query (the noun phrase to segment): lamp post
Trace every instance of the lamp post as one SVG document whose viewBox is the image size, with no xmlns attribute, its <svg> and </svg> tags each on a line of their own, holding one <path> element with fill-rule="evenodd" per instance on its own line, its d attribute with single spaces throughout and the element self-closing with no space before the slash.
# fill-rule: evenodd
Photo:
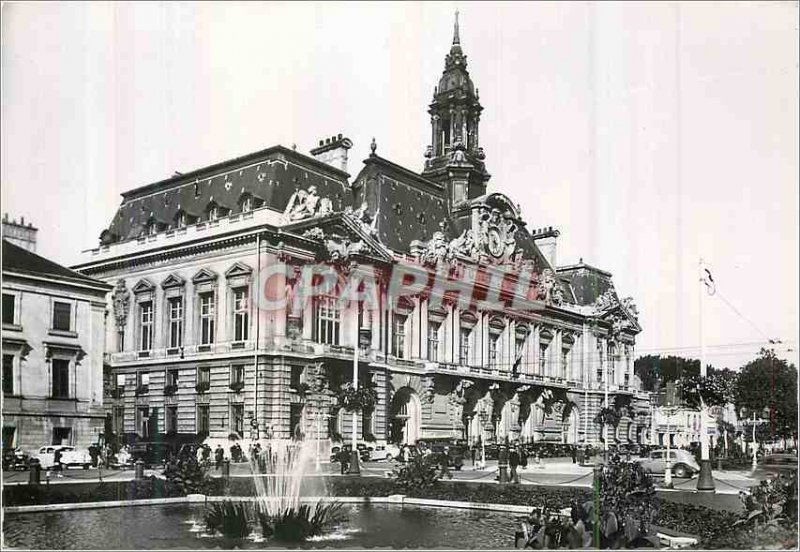
<svg viewBox="0 0 800 552">
<path fill-rule="evenodd" d="M 354 392 L 358 390 L 359 351 L 360 347 L 359 339 L 360 329 L 359 310 L 357 304 L 356 309 L 356 315 L 353 321 L 354 332 L 353 341 L 353 386 Z M 358 409 L 352 410 L 352 442 L 351 459 L 347 474 L 356 475 L 360 474 L 359 457 L 357 446 L 357 421 Z"/>
<path fill-rule="evenodd" d="M 706 427 L 706 419 L 708 409 L 701 395 L 700 398 L 700 438 L 701 448 L 700 473 L 698 477 L 697 488 L 698 491 L 705 491 L 714 492 L 715 488 L 711 467 L 709 452 L 708 433 Z M 704 297 L 706 293 L 704 287 L 708 286 L 709 291 L 712 289 L 706 275 L 708 274 L 710 280 L 710 274 L 706 269 L 702 257 L 699 262 L 699 276 L 698 280 L 699 306 L 700 352 L 700 374 L 701 378 L 707 378 L 707 369 L 706 365 L 703 320 Z"/>
<path fill-rule="evenodd" d="M 667 442 L 667 450 L 665 476 L 665 487 L 672 488 L 672 473 L 671 450 L 671 429 L 672 425 L 671 423 L 674 412 L 672 409 L 668 409 L 664 411 L 667 416 L 667 430 L 666 434 Z"/>
<path fill-rule="evenodd" d="M 486 465 L 485 446 L 485 425 L 488 418 L 488 413 L 487 413 L 484 405 L 482 405 L 479 413 L 479 417 L 481 422 L 481 430 L 480 434 L 481 444 L 481 458 L 479 466 L 481 469 L 485 469 Z"/>
</svg>

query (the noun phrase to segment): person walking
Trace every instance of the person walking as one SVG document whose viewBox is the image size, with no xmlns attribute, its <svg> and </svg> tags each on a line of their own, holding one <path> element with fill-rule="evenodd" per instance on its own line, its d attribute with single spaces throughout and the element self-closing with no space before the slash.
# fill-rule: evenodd
<svg viewBox="0 0 800 552">
<path fill-rule="evenodd" d="M 223 463 L 224 457 L 224 451 L 222 447 L 218 443 L 215 453 L 215 469 L 217 470 L 221 469 Z"/>
<path fill-rule="evenodd" d="M 575 444 L 570 446 L 571 452 L 571 456 L 572 462 L 573 464 L 577 463 L 577 453 Z"/>
<path fill-rule="evenodd" d="M 520 464 L 520 468 L 523 469 L 523 470 L 527 468 L 528 462 L 527 453 L 524 445 L 520 445 L 519 448 Z"/>
<path fill-rule="evenodd" d="M 473 469 L 475 467 L 476 463 L 477 446 L 474 442 L 470 447 L 470 451 Z"/>
<path fill-rule="evenodd" d="M 520 482 L 518 473 L 518 469 L 520 462 L 520 457 L 518 445 L 511 448 L 509 455 L 510 477 L 512 484 L 519 484 Z"/>
</svg>

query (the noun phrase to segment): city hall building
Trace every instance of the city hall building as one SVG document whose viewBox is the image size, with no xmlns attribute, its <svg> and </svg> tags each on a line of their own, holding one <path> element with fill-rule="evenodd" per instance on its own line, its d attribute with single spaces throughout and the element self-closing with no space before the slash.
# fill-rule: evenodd
<svg viewBox="0 0 800 552">
<path fill-rule="evenodd" d="M 586 264 L 556 265 L 557 229 L 529 229 L 513 199 L 492 191 L 479 131 L 483 107 L 467 69 L 456 25 L 454 40 L 430 105 L 431 140 L 418 173 L 378 154 L 376 143 L 354 178 L 348 170 L 348 152 L 353 143 L 341 134 L 325 139 L 308 155 L 278 145 L 128 191 L 100 241 L 75 270 L 113 286 L 108 303 L 105 407 L 114 433 L 150 438 L 157 433 L 206 434 L 212 438 L 350 438 L 353 418 L 344 408 L 357 351 L 359 387 L 372 386 L 378 400 L 357 413 L 357 433 L 363 441 L 412 443 L 421 438 L 463 438 L 472 442 L 516 440 L 599 444 L 604 432 L 596 417 L 605 404 L 621 416 L 607 434 L 611 443 L 648 442 L 651 434 L 650 400 L 633 373 L 634 341 L 640 329 L 632 299 L 619 297 L 609 273 Z M 422 285 L 413 294 L 394 295 L 392 274 L 405 265 L 450 278 L 444 286 Z M 374 305 L 338 300 L 345 277 L 372 273 L 377 291 Z M 333 268 L 343 281 L 304 302 L 295 301 L 315 279 L 305 280 L 304 268 L 319 264 Z M 534 275 L 521 285 L 521 273 Z"/>
</svg>

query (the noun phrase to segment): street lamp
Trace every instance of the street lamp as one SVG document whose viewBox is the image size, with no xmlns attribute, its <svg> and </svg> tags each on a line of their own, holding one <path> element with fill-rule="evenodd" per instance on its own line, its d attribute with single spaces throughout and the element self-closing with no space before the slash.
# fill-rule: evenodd
<svg viewBox="0 0 800 552">
<path fill-rule="evenodd" d="M 481 424 L 480 428 L 481 450 L 481 459 L 479 465 L 480 469 L 485 469 L 486 464 L 485 447 L 485 425 L 488 418 L 488 414 L 486 410 L 485 405 L 481 405 L 479 413 L 479 417 Z"/>
<path fill-rule="evenodd" d="M 700 438 L 701 448 L 700 473 L 698 477 L 697 490 L 714 492 L 715 488 L 710 462 L 708 432 L 706 428 L 708 408 L 700 395 L 700 429 L 701 433 Z M 705 353 L 703 318 L 704 297 L 706 293 L 710 295 L 714 293 L 713 279 L 711 279 L 710 273 L 706 268 L 702 257 L 699 263 L 699 283 L 698 287 L 699 297 L 700 359 L 700 378 L 707 378 L 707 371 Z"/>
</svg>

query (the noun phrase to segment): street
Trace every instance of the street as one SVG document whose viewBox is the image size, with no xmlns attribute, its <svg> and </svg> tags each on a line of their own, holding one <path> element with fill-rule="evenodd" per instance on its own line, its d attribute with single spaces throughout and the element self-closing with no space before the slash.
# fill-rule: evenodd
<svg viewBox="0 0 800 552">
<path fill-rule="evenodd" d="M 529 464 L 525 469 L 519 470 L 520 483 L 525 485 L 569 486 L 591 487 L 593 470 L 591 465 L 581 466 L 564 459 L 545 459 L 538 465 Z M 101 468 L 69 469 L 62 472 L 49 472 L 49 482 L 53 484 L 81 481 L 123 481 L 133 479 L 135 474 L 133 469 L 119 470 Z M 715 470 L 713 473 L 716 485 L 716 493 L 737 495 L 741 491 L 745 491 L 766 477 L 766 473 L 759 471 L 754 473 L 748 470 Z M 450 469 L 452 480 L 469 482 L 494 483 L 498 472 L 497 461 L 489 461 L 484 469 L 473 468 L 469 460 L 461 470 Z M 386 477 L 398 463 L 382 461 L 378 462 L 371 461 L 362 464 L 361 475 L 367 477 Z M 26 471 L 4 471 L 3 476 L 3 484 L 20 484 L 28 482 L 30 474 Z M 673 490 L 678 491 L 695 492 L 697 483 L 696 477 L 688 479 L 673 478 Z M 339 463 L 320 462 L 319 471 L 311 473 L 329 477 L 341 476 Z M 248 463 L 232 463 L 230 467 L 231 477 L 246 477 L 252 474 Z M 654 476 L 656 488 L 661 490 L 665 489 L 663 477 Z M 161 474 L 161 467 L 145 470 L 145 476 Z M 211 467 L 211 475 L 215 477 L 221 476 L 221 471 Z M 47 484 L 48 472 L 42 471 L 42 483 Z"/>
</svg>

